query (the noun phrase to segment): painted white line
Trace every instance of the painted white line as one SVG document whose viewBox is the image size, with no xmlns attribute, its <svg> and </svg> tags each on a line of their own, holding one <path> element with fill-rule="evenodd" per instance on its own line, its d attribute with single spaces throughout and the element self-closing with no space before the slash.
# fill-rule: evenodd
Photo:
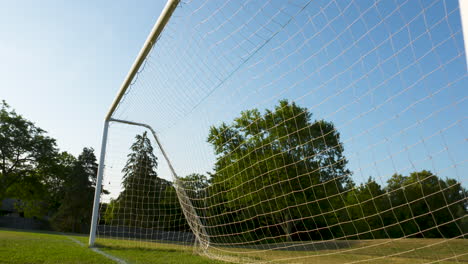
<svg viewBox="0 0 468 264">
<path fill-rule="evenodd" d="M 85 246 L 85 244 L 76 239 L 72 237 L 68 236 L 67 235 L 62 233 L 64 236 L 73 241 L 81 246 Z"/>
<path fill-rule="evenodd" d="M 123 260 L 118 258 L 114 256 L 109 254 L 102 251 L 97 248 L 93 247 L 90 248 L 90 249 L 95 252 L 104 256 L 120 264 L 129 264 Z"/>
<path fill-rule="evenodd" d="M 116 263 L 123 264 L 128 264 L 127 262 L 114 256 L 104 252 L 95 247 L 91 247 L 90 249 L 95 252 L 116 262 Z M 86 247 L 86 245 L 78 240 L 74 238 L 62 233 L 63 235 L 81 246 Z"/>
</svg>

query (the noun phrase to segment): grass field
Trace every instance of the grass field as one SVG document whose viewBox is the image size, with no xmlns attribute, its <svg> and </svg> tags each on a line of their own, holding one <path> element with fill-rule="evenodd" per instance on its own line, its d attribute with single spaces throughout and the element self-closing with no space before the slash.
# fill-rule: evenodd
<svg viewBox="0 0 468 264">
<path fill-rule="evenodd" d="M 339 249 L 329 249 L 316 247 L 314 251 L 312 246 L 309 251 L 297 250 L 284 251 L 278 250 L 264 252 L 258 249 L 225 249 L 213 250 L 213 253 L 221 252 L 224 256 L 249 255 L 244 260 L 250 260 L 263 261 L 271 263 L 322 263 L 329 264 L 358 262 L 365 263 L 468 263 L 468 241 L 460 239 L 451 240 L 433 239 L 401 239 L 397 240 L 352 241 L 352 243 L 342 242 L 345 246 Z M 86 247 L 87 237 L 78 235 L 65 235 L 51 232 L 43 233 L 2 229 L 0 233 L 0 263 L 29 263 L 33 264 L 40 263 L 48 264 L 57 263 L 114 263 L 116 262 L 99 254 Z M 201 256 L 194 255 L 191 247 L 179 245 L 109 239 L 99 239 L 97 244 L 100 251 L 101 251 L 123 260 L 127 263 L 185 263 L 192 264 L 211 263 L 227 263 L 209 259 Z"/>
<path fill-rule="evenodd" d="M 63 235 L 59 233 L 47 232 L 48 233 L 0 229 L 0 263 L 31 264 L 37 264 L 41 263 L 48 264 L 76 263 L 97 264 L 117 263 L 93 251 L 86 246 L 88 238 L 86 236 L 74 235 Z M 214 263 L 226 263 L 224 262 L 217 262 L 204 257 L 194 255 L 192 249 L 188 247 L 170 245 L 153 243 L 141 244 L 143 243 L 133 244 L 129 241 L 113 240 L 106 239 L 100 240 L 99 249 L 104 252 L 112 255 L 129 263 L 187 263 L 191 264 Z M 81 245 L 72 240 L 81 241 Z"/>
<path fill-rule="evenodd" d="M 342 246 L 341 248 L 332 250 L 328 249 L 311 250 L 307 251 L 297 250 L 278 250 L 263 252 L 253 250 L 249 250 L 249 256 L 266 262 L 277 263 L 315 263 L 326 264 L 349 263 L 366 263 L 387 264 L 394 263 L 398 264 L 409 263 L 413 264 L 432 263 L 468 263 L 468 241 L 461 239 L 446 240 L 442 239 L 380 239 L 378 240 L 372 240 L 350 241 L 349 246 Z"/>
</svg>

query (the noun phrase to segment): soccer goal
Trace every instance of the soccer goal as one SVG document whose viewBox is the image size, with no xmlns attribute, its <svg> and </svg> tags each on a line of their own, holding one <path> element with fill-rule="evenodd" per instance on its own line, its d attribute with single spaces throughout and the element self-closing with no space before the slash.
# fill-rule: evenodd
<svg viewBox="0 0 468 264">
<path fill-rule="evenodd" d="M 90 246 L 100 241 L 121 241 L 131 246 L 151 247 L 156 244 L 186 250 L 220 261 L 241 263 L 468 263 L 467 137 L 468 95 L 467 60 L 464 39 L 467 35 L 467 1 L 444 0 L 242 1 L 187 1 L 169 0 L 135 61 L 105 119 L 97 184 L 89 242 Z"/>
</svg>

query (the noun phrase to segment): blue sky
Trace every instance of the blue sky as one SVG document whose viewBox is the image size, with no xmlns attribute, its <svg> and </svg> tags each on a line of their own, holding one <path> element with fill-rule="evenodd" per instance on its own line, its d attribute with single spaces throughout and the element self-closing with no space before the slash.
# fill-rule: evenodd
<svg viewBox="0 0 468 264">
<path fill-rule="evenodd" d="M 209 127 L 224 122 L 230 123 L 242 110 L 271 108 L 281 99 L 293 100 L 314 114 L 313 118 L 331 120 L 338 129 L 355 181 L 359 183 L 372 176 L 383 184 L 394 173 L 407 174 L 412 171 L 428 169 L 444 177 L 456 178 L 467 184 L 466 143 L 467 92 L 466 63 L 457 1 L 448 0 L 342 1 L 315 1 L 311 4 L 304 0 L 291 5 L 284 1 L 246 1 L 242 6 L 236 1 L 188 1 L 177 9 L 147 61 L 146 65 L 115 114 L 116 118 L 151 124 L 158 133 L 179 175 L 210 171 L 215 158 L 206 140 Z M 13 107 L 56 137 L 60 148 L 76 154 L 85 146 L 99 147 L 103 118 L 139 50 L 163 7 L 164 1 L 69 1 L 17 2 L 13 4 L 4 2 L 0 11 L 0 26 L 5 33 L 0 35 L 0 69 L 3 84 L 0 93 Z M 134 135 L 142 130 L 114 124 L 110 129 L 109 151 L 106 165 L 108 177 L 116 179 L 115 188 L 120 188 L 119 176 Z M 170 179 L 170 175 L 158 152 L 160 160 L 160 176 Z"/>
<path fill-rule="evenodd" d="M 456 1 L 433 0 L 415 1 L 313 1 L 296 1 L 294 6 L 282 1 L 246 1 L 243 6 L 234 1 L 192 1 L 176 11 L 143 70 L 115 114 L 118 118 L 151 124 L 159 134 L 179 174 L 210 171 L 215 158 L 211 147 L 206 142 L 209 127 L 224 122 L 230 123 L 242 110 L 271 108 L 281 99 L 293 100 L 309 109 L 315 119 L 324 119 L 334 122 L 339 132 L 354 180 L 359 183 L 372 176 L 382 184 L 394 173 L 408 174 L 413 171 L 428 169 L 442 177 L 456 178 L 466 184 L 466 154 L 464 150 L 467 112 L 466 67 L 458 6 Z"/>
<path fill-rule="evenodd" d="M 122 82 L 164 5 L 166 1 L 56 1 L 52 0 L 42 1 L 0 1 L 0 78 L 2 82 L 0 89 L 0 98 L 7 101 L 14 109 L 47 131 L 52 137 L 56 138 L 60 149 L 78 155 L 83 147 L 90 146 L 99 149 L 103 119 Z"/>
</svg>

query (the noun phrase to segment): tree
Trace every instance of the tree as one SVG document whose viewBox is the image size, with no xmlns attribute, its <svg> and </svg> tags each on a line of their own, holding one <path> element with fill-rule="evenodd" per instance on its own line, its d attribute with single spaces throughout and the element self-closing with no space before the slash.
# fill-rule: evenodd
<svg viewBox="0 0 468 264">
<path fill-rule="evenodd" d="M 43 180 L 47 190 L 47 202 L 49 206 L 49 210 L 55 213 L 59 208 L 66 193 L 66 184 L 69 178 L 72 173 L 77 160 L 73 155 L 69 153 L 64 151 L 57 155 L 54 164 L 49 172 L 45 173 Z"/>
<path fill-rule="evenodd" d="M 0 201 L 8 197 L 30 200 L 34 197 L 38 197 L 43 192 L 44 186 L 41 178 L 45 171 L 49 171 L 54 164 L 54 160 L 57 155 L 57 152 L 55 140 L 45 135 L 45 131 L 35 125 L 30 121 L 24 118 L 9 107 L 5 101 L 2 101 L 0 111 Z M 28 189 L 28 191 L 17 192 L 21 189 Z"/>
<path fill-rule="evenodd" d="M 347 234 L 349 238 L 365 239 L 388 238 L 388 236 L 384 227 L 384 217 L 383 215 L 389 207 L 387 196 L 385 190 L 371 177 L 369 177 L 368 181 L 354 188 L 347 193 L 346 204 L 349 208 L 349 212 L 351 216 L 352 224 L 347 224 L 348 233 Z"/>
<path fill-rule="evenodd" d="M 92 213 L 92 207 L 95 189 L 94 185 L 97 172 L 97 163 L 93 148 L 84 148 L 81 154 L 74 161 L 70 156 L 68 158 L 72 165 L 66 176 L 62 190 L 63 190 L 64 194 L 57 212 L 54 216 L 52 220 L 54 227 L 61 231 L 82 232 L 80 233 L 88 232 Z"/>
<path fill-rule="evenodd" d="M 209 192 L 210 182 L 206 176 L 202 174 L 197 173 L 193 173 L 179 179 L 179 182 L 185 193 L 189 198 L 193 207 L 193 209 L 200 218 L 199 220 L 203 222 L 206 226 L 205 218 L 207 214 L 207 205 L 208 207 L 207 199 L 207 195 Z M 186 218 L 183 216 L 182 214 L 182 218 Z"/>
<path fill-rule="evenodd" d="M 79 156 L 78 158 L 78 162 L 81 166 L 83 170 L 83 173 L 87 175 L 88 176 L 88 180 L 91 184 L 91 187 L 95 188 L 96 184 L 98 167 L 96 156 L 95 156 L 93 148 L 84 148 L 82 152 Z M 108 192 L 106 191 L 105 191 L 103 187 L 104 192 Z"/>
<path fill-rule="evenodd" d="M 205 197 L 208 186 L 209 188 L 209 183 L 208 179 L 205 175 L 196 173 L 193 173 L 186 176 L 187 177 L 180 178 L 180 180 L 183 185 L 183 187 L 189 197 L 199 200 Z"/>
<path fill-rule="evenodd" d="M 256 109 L 244 111 L 230 126 L 223 122 L 219 127 L 212 126 L 207 140 L 213 147 L 217 156 L 213 177 L 210 197 L 212 202 L 224 204 L 224 208 L 213 208 L 213 214 L 234 211 L 239 213 L 224 213 L 225 217 L 234 218 L 232 229 L 237 230 L 248 230 L 256 228 L 260 231 L 255 234 L 245 231 L 243 239 L 257 240 L 264 237 L 274 237 L 281 235 L 288 240 L 293 240 L 292 232 L 299 231 L 309 237 L 316 236 L 329 237 L 331 232 L 339 232 L 338 227 L 328 230 L 326 226 L 339 221 L 335 209 L 343 207 L 344 199 L 341 194 L 351 186 L 350 172 L 346 168 L 347 161 L 344 156 L 339 134 L 332 123 L 322 120 L 312 120 L 312 115 L 308 110 L 286 100 L 282 100 L 273 110 L 266 110 L 264 114 Z M 311 222 L 299 221 L 305 216 L 322 215 Z M 316 233 L 307 233 L 311 226 L 316 227 Z M 244 219 L 256 219 L 248 222 Z M 220 222 L 226 221 L 220 218 Z"/>
<path fill-rule="evenodd" d="M 28 218 L 36 217 L 40 219 L 53 214 L 57 211 L 61 204 L 66 191 L 65 187 L 66 179 L 70 174 L 76 160 L 74 156 L 66 152 L 63 152 L 52 157 L 48 165 L 40 168 L 35 168 L 29 172 L 30 176 L 23 179 L 9 188 L 8 192 L 10 197 L 15 197 L 21 200 L 15 204 L 16 209 Z"/>
<path fill-rule="evenodd" d="M 126 164 L 122 171 L 124 173 L 123 178 L 123 189 L 118 198 L 110 202 L 105 213 L 105 218 L 108 223 L 119 219 L 123 219 L 125 225 L 133 227 L 153 227 L 160 217 L 164 217 L 172 213 L 171 208 L 178 199 L 168 199 L 168 195 L 175 194 L 174 188 L 169 181 L 159 178 L 156 171 L 158 164 L 157 159 L 153 152 L 153 148 L 146 132 L 136 136 L 135 141 L 130 148 L 131 152 L 127 155 L 128 159 Z M 159 227 L 170 229 L 173 223 L 161 221 Z"/>
<path fill-rule="evenodd" d="M 468 202 L 465 197 L 467 192 L 460 183 L 453 179 L 442 180 L 438 176 L 427 170 L 423 170 L 418 172 L 414 172 L 407 176 L 396 174 L 389 179 L 387 189 L 391 206 L 396 219 L 387 220 L 386 224 L 390 224 L 396 220 L 399 222 L 399 229 L 393 228 L 391 234 L 392 237 L 398 237 L 405 236 L 430 238 L 435 237 L 456 237 L 464 234 L 468 231 L 462 221 L 467 212 L 468 206 Z"/>
</svg>

